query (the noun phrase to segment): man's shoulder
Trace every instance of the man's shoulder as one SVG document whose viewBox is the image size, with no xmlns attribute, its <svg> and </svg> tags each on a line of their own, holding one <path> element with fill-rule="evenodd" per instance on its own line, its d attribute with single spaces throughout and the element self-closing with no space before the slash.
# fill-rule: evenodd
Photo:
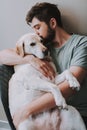
<svg viewBox="0 0 87 130">
<path fill-rule="evenodd" d="M 85 35 L 73 34 L 73 39 L 74 45 L 78 46 L 79 45 L 85 46 L 83 45 L 87 46 L 87 36 Z"/>
<path fill-rule="evenodd" d="M 74 34 L 73 35 L 74 39 L 80 41 L 87 41 L 87 36 L 86 35 Z"/>
</svg>

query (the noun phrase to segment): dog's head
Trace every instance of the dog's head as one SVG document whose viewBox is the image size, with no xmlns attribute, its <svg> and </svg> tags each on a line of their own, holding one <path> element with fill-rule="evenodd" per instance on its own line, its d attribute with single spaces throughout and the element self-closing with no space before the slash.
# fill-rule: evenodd
<svg viewBox="0 0 87 130">
<path fill-rule="evenodd" d="M 37 57 L 41 59 L 42 59 L 48 54 L 48 50 L 41 42 L 41 40 L 39 36 L 33 33 L 28 33 L 30 34 L 26 34 L 19 39 L 16 45 L 16 52 L 23 57 L 23 56 L 28 54 L 32 54 Z"/>
</svg>

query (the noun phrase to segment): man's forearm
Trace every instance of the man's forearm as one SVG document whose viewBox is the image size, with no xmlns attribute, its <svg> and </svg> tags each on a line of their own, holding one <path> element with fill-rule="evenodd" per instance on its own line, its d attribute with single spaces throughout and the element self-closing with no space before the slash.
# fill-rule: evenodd
<svg viewBox="0 0 87 130">
<path fill-rule="evenodd" d="M 35 114 L 43 111 L 54 107 L 56 106 L 53 96 L 51 93 L 48 93 L 46 94 L 32 102 L 26 106 L 28 114 L 29 115 Z"/>
<path fill-rule="evenodd" d="M 8 49 L 0 51 L 0 64 L 11 65 L 15 65 L 19 64 L 28 63 L 29 61 L 29 55 L 28 57 L 24 56 L 26 57 L 22 57 L 16 53 L 15 49 Z M 31 61 L 31 57 L 30 55 L 30 59 Z"/>
</svg>

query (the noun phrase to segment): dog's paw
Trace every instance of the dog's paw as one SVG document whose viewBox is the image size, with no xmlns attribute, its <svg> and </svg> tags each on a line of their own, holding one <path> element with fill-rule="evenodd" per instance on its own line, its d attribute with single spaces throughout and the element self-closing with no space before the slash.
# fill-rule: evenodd
<svg viewBox="0 0 87 130">
<path fill-rule="evenodd" d="M 66 102 L 64 98 L 60 98 L 62 99 L 55 100 L 56 104 L 58 107 L 58 109 L 66 109 L 67 111 L 68 107 L 68 104 L 67 106 Z"/>
<path fill-rule="evenodd" d="M 69 84 L 72 89 L 76 89 L 78 92 L 80 89 L 80 85 L 76 78 L 73 76 L 72 79 L 68 80 Z"/>
<path fill-rule="evenodd" d="M 56 105 L 56 107 L 57 105 L 59 109 L 67 109 L 68 108 L 66 102 L 59 89 L 57 89 L 59 88 L 55 89 L 53 93 Z"/>
<path fill-rule="evenodd" d="M 79 90 L 80 89 L 80 85 L 78 81 L 69 70 L 67 70 L 63 72 L 65 76 L 65 78 L 68 82 L 70 87 L 73 89 Z"/>
</svg>

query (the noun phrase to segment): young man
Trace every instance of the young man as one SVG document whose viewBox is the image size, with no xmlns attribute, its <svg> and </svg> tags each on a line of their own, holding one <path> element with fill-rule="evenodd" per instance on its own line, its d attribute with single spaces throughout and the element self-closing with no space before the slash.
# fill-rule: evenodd
<svg viewBox="0 0 87 130">
<path fill-rule="evenodd" d="M 76 78 L 77 78 L 81 85 L 81 88 L 79 92 L 75 92 L 77 91 L 71 89 L 68 84 L 67 81 L 65 81 L 59 85 L 58 86 L 60 89 L 63 95 L 66 99 L 68 104 L 72 105 L 72 106 L 76 107 L 82 116 L 87 126 L 87 93 L 86 95 L 87 89 L 87 80 L 86 76 L 87 72 L 87 37 L 73 34 L 71 35 L 66 32 L 63 28 L 61 20 L 61 15 L 56 5 L 48 3 L 39 3 L 35 5 L 34 5 L 28 13 L 26 17 L 26 21 L 43 40 L 44 44 L 49 47 L 50 52 L 57 69 L 59 73 L 62 73 L 64 70 L 69 69 Z M 45 62 L 38 59 L 33 56 L 27 56 L 23 58 L 22 58 L 16 54 L 15 50 L 10 49 L 12 50 L 5 50 L 1 52 L 0 53 L 0 59 L 1 63 L 11 65 L 18 64 L 26 62 L 30 63 L 39 70 L 46 76 L 52 77 L 51 76 L 55 74 L 54 73 L 53 69 L 50 70 L 50 66 L 45 63 Z M 28 104 L 21 109 L 16 112 L 13 118 L 13 121 L 16 128 L 20 122 L 21 122 L 30 115 L 50 108 L 55 107 L 55 102 L 53 97 L 51 93 L 47 93 L 39 99 L 38 99 L 34 101 L 30 104 Z"/>
</svg>

